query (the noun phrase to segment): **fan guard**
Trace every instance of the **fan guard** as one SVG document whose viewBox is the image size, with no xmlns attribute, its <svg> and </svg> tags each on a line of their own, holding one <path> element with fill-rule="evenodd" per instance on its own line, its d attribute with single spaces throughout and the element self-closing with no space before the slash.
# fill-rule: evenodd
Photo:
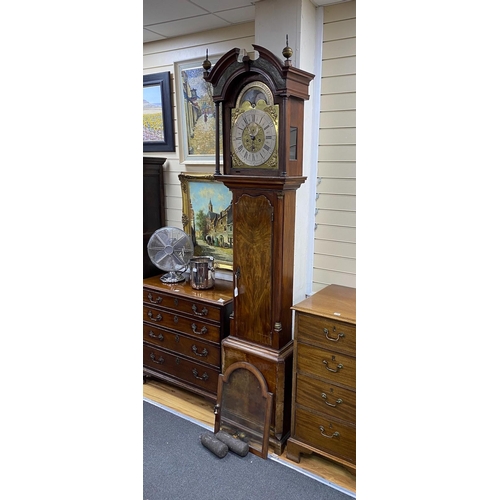
<svg viewBox="0 0 500 500">
<path fill-rule="evenodd" d="M 180 229 L 175 227 L 164 227 L 155 231 L 148 241 L 147 249 L 149 258 L 154 265 L 166 273 L 159 278 L 163 283 L 176 283 L 185 281 L 183 274 L 187 269 L 191 258 L 194 254 L 194 247 L 192 242 L 186 233 Z"/>
</svg>

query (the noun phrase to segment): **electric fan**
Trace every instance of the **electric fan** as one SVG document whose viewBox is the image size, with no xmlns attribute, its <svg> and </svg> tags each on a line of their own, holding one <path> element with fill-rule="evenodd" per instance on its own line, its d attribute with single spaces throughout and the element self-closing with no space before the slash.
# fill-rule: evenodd
<svg viewBox="0 0 500 500">
<path fill-rule="evenodd" d="M 164 227 L 155 231 L 148 241 L 147 249 L 149 257 L 154 265 L 166 273 L 159 278 L 163 283 L 176 283 L 186 281 L 182 273 L 187 270 L 191 258 L 194 254 L 194 250 L 193 243 L 185 232 L 178 228 L 174 227 Z"/>
</svg>

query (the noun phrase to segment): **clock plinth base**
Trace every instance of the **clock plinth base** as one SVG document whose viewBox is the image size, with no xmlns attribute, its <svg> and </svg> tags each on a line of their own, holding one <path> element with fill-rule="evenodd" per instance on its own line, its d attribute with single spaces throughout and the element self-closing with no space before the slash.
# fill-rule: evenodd
<svg viewBox="0 0 500 500">
<path fill-rule="evenodd" d="M 267 383 L 269 392 L 273 393 L 273 404 L 269 445 L 277 455 L 281 455 L 284 451 L 286 443 L 290 433 L 291 411 L 291 397 L 293 354 L 293 341 L 280 350 L 275 350 L 228 335 L 222 342 L 222 373 L 233 363 L 241 361 L 247 362 L 255 366 L 263 375 Z"/>
</svg>

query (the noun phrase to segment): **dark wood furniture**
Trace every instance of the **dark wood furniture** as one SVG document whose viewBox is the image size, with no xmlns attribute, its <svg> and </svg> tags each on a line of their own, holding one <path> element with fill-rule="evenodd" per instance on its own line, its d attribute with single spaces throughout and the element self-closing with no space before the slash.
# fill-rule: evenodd
<svg viewBox="0 0 500 500">
<path fill-rule="evenodd" d="M 221 341 L 228 333 L 229 327 L 228 323 L 232 308 L 232 283 L 226 281 L 218 280 L 213 288 L 206 290 L 194 290 L 188 282 L 173 284 L 161 283 L 159 275 L 143 280 L 143 370 L 145 378 L 154 377 L 183 388 L 215 402 L 217 395 L 218 376 L 221 372 Z"/>
<path fill-rule="evenodd" d="M 233 49 L 223 55 L 209 72 L 210 62 L 206 64 L 205 80 L 213 85 L 213 99 L 216 106 L 216 129 L 222 129 L 223 173 L 220 156 L 216 152 L 216 168 L 214 177 L 232 191 L 233 231 L 234 312 L 229 335 L 223 342 L 223 372 L 234 363 L 247 362 L 258 368 L 265 378 L 269 391 L 273 393 L 273 407 L 270 436 L 270 443 L 276 454 L 282 455 L 290 431 L 293 351 L 292 330 L 292 317 L 296 191 L 307 178 L 302 176 L 304 101 L 309 98 L 308 87 L 314 75 L 293 67 L 289 60 L 283 62 L 264 47 L 253 45 L 259 56 L 255 61 L 244 55 L 239 59 L 240 49 Z M 234 141 L 239 125 L 236 116 L 244 109 L 260 108 L 264 99 L 268 105 L 263 108 L 274 119 L 274 131 L 258 118 L 248 117 L 246 152 L 237 159 L 236 151 L 240 146 Z M 274 153 L 265 160 L 259 160 L 259 138 L 266 139 L 271 132 L 277 137 Z M 262 90 L 252 105 L 245 103 L 247 94 Z M 252 126 L 260 132 L 250 132 Z M 266 132 L 259 129 L 261 123 Z"/>
<path fill-rule="evenodd" d="M 152 157 L 143 157 L 143 279 L 158 274 L 159 270 L 150 260 L 147 251 L 147 244 L 152 234 L 158 229 L 165 226 L 165 209 L 163 168 L 166 158 Z"/>
<path fill-rule="evenodd" d="M 299 462 L 301 453 L 317 453 L 338 463 L 355 473 L 356 463 L 356 289 L 331 285 L 291 308 L 295 311 L 294 368 L 291 438 L 287 441 L 287 458 Z"/>
<path fill-rule="evenodd" d="M 245 361 L 259 367 L 267 382 L 269 391 L 274 394 L 274 405 L 270 436 L 270 444 L 276 454 L 282 455 L 290 431 L 293 354 L 292 323 L 293 280 L 295 209 L 296 188 L 285 189 L 293 183 L 293 178 L 280 179 L 273 183 L 269 177 L 265 183 L 254 182 L 250 185 L 242 186 L 238 180 L 230 180 L 224 175 L 224 182 L 233 192 L 233 232 L 234 244 L 233 251 L 234 281 L 239 293 L 234 300 L 234 318 L 231 322 L 230 336 L 223 341 L 223 370 L 236 362 Z"/>
<path fill-rule="evenodd" d="M 267 391 L 267 383 L 264 377 L 257 367 L 246 362 L 238 362 L 232 364 L 219 376 L 217 406 L 214 431 L 215 435 L 221 430 L 246 442 L 251 452 L 263 459 L 267 459 L 269 442 L 269 436 L 273 394 Z M 243 392 L 246 397 L 241 398 Z"/>
</svg>

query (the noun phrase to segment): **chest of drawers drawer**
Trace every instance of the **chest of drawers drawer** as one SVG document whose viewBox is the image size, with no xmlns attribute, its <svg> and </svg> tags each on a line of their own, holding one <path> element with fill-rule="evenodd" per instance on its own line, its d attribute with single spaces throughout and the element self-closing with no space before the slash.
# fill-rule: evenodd
<svg viewBox="0 0 500 500">
<path fill-rule="evenodd" d="M 143 309 L 143 321 L 149 323 L 159 326 L 205 340 L 206 341 L 211 341 L 216 343 L 220 343 L 220 328 L 219 324 L 213 324 L 197 319 L 188 318 L 176 313 L 145 306 Z"/>
<path fill-rule="evenodd" d="M 303 409 L 297 409 L 296 414 L 296 432 L 294 437 L 305 442 L 320 450 L 351 462 L 355 462 L 356 454 L 356 435 L 355 426 L 341 421 L 326 418 L 322 416 Z"/>
<path fill-rule="evenodd" d="M 355 422 L 356 412 L 356 395 L 355 391 L 347 389 L 301 374 L 297 374 L 296 384 L 296 404 L 308 408 L 317 412 L 321 412 L 329 416 Z"/>
<path fill-rule="evenodd" d="M 143 289 L 143 302 L 152 306 L 160 306 L 163 308 L 169 309 L 185 315 L 189 315 L 194 318 L 203 319 L 219 322 L 221 321 L 221 309 L 195 300 L 185 299 L 178 296 L 173 296 L 168 294 L 147 289 Z"/>
<path fill-rule="evenodd" d="M 182 335 L 178 333 L 170 332 L 147 324 L 143 324 L 143 340 L 147 342 L 171 351 L 177 352 L 185 356 L 198 361 L 202 361 L 216 367 L 220 367 L 221 352 L 220 345 L 201 341 L 201 340 Z"/>
<path fill-rule="evenodd" d="M 184 358 L 168 352 L 156 348 L 147 344 L 143 344 L 143 364 L 160 372 L 174 377 L 180 381 L 193 385 L 210 393 L 216 393 L 218 380 L 219 370 Z"/>
<path fill-rule="evenodd" d="M 312 346 L 298 342 L 296 352 L 296 366 L 298 371 L 307 373 L 313 376 L 322 378 L 328 381 L 343 385 L 350 388 L 355 388 L 356 382 L 356 361 L 354 357 L 323 349 L 323 348 Z"/>
<path fill-rule="evenodd" d="M 326 349 L 331 349 L 350 354 L 355 355 L 356 349 L 356 331 L 355 326 L 350 325 L 326 318 L 304 314 L 299 314 L 297 317 L 297 331 L 298 333 L 297 340 L 300 341 L 313 344 Z"/>
</svg>

